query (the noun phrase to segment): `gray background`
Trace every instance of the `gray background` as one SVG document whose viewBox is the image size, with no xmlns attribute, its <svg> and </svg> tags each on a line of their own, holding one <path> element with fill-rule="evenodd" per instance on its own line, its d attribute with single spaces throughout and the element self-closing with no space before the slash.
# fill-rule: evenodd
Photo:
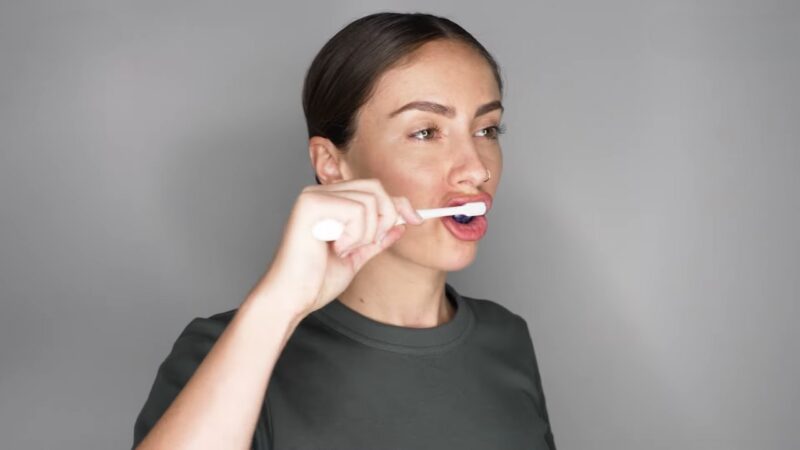
<svg viewBox="0 0 800 450">
<path fill-rule="evenodd" d="M 134 420 L 146 397 L 157 368 L 189 320 L 236 307 L 266 268 L 296 194 L 314 179 L 308 160 L 300 94 L 304 72 L 323 43 L 350 20 L 378 10 L 423 11 L 448 16 L 468 29 L 498 57 L 506 80 L 505 167 L 489 229 L 473 265 L 448 277 L 463 294 L 495 300 L 528 319 L 537 351 L 557 444 L 560 449 L 790 449 L 800 442 L 798 295 L 800 252 L 799 149 L 800 16 L 796 2 L 441 2 L 303 3 L 279 6 L 266 2 L 126 1 L 4 2 L 0 10 L 0 442 L 2 448 L 124 448 L 130 446 Z"/>
</svg>

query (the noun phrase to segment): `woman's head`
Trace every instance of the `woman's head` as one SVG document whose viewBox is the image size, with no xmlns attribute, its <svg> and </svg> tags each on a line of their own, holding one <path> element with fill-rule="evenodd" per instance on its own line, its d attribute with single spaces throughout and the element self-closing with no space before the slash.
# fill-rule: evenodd
<svg viewBox="0 0 800 450">
<path fill-rule="evenodd" d="M 378 13 L 355 20 L 332 37 L 317 54 L 308 71 L 303 90 L 303 103 L 309 134 L 309 151 L 318 184 L 328 184 L 358 178 L 378 178 L 391 196 L 407 196 L 415 208 L 443 207 L 446 200 L 457 194 L 494 193 L 501 174 L 502 156 L 497 136 L 502 112 L 502 81 L 496 61 L 473 36 L 451 20 L 426 14 Z M 437 220 L 430 220 L 419 226 L 408 227 L 405 236 L 389 250 L 394 253 L 443 270 L 458 270 L 472 260 L 475 242 L 458 240 Z M 412 102 L 428 102 L 428 108 L 397 110 Z M 492 178 L 485 183 L 488 169 Z M 446 257 L 440 252 L 449 250 Z"/>
</svg>

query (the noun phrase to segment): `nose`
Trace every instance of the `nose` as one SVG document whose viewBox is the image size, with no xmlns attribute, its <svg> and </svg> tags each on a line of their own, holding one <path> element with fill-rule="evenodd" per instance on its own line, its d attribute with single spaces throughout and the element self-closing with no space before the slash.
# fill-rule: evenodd
<svg viewBox="0 0 800 450">
<path fill-rule="evenodd" d="M 470 139 L 453 143 L 461 150 L 454 152 L 460 160 L 461 164 L 457 165 L 458 169 L 453 171 L 455 178 L 456 186 L 467 182 L 473 186 L 479 186 L 486 182 L 488 172 L 486 164 L 482 160 L 475 143 Z"/>
</svg>

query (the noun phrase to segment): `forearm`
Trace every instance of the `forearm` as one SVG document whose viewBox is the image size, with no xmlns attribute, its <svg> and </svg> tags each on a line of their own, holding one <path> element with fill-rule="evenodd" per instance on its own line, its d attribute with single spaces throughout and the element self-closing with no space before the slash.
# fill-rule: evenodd
<svg viewBox="0 0 800 450">
<path fill-rule="evenodd" d="M 285 295 L 280 289 L 267 287 L 253 292 L 244 302 L 192 376 L 137 449 L 156 449 L 249 448 L 272 371 L 286 343 L 302 317 L 280 307 L 280 296 Z"/>
</svg>

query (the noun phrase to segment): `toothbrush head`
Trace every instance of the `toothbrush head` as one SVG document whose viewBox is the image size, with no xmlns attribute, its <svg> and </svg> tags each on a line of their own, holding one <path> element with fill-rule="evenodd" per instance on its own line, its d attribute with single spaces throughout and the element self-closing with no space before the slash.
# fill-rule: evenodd
<svg viewBox="0 0 800 450">
<path fill-rule="evenodd" d="M 486 204 L 483 202 L 472 202 L 461 205 L 463 215 L 474 216 L 484 215 L 486 212 Z"/>
</svg>

